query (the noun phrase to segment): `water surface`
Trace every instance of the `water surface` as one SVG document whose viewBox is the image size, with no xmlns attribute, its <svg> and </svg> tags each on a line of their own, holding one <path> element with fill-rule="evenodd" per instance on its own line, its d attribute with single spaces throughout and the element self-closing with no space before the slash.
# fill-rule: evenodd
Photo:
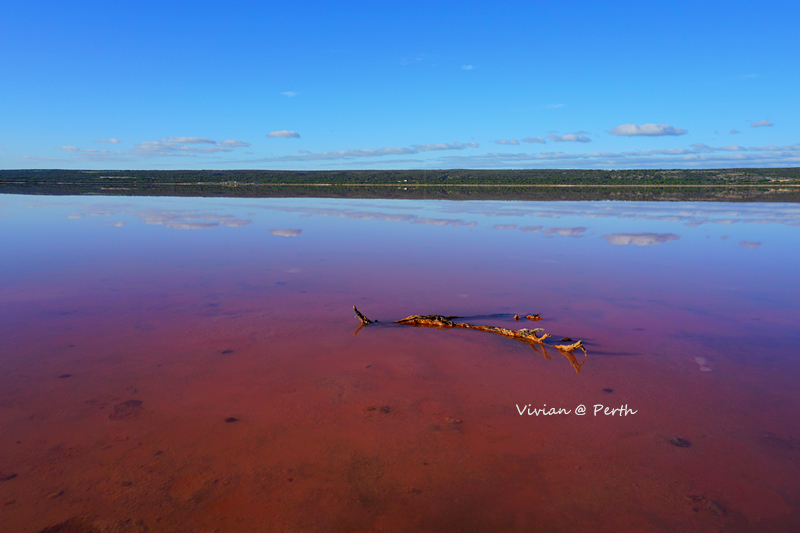
<svg viewBox="0 0 800 533">
<path fill-rule="evenodd" d="M 800 396 L 798 392 L 800 205 L 788 204 L 392 201 L 388 200 L 41 197 L 0 195 L 0 514 L 5 532 L 35 533 L 78 516 L 72 524 L 122 531 L 795 531 L 800 529 Z M 552 334 L 543 349 L 486 332 L 393 326 L 387 323 L 411 314 L 466 316 L 465 321 L 514 329 L 540 327 Z M 589 353 L 573 361 L 553 347 L 564 338 L 582 340 Z M 352 305 L 379 322 L 357 331 Z M 626 410 L 627 416 L 595 414 L 595 405 Z M 528 408 L 570 411 L 559 415 L 528 415 Z M 513 320 L 535 312 L 542 321 Z"/>
</svg>

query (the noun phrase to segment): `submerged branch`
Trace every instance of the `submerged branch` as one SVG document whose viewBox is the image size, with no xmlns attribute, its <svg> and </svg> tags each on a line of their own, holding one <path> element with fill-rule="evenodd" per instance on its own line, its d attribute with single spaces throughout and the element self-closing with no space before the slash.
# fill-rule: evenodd
<svg viewBox="0 0 800 533">
<path fill-rule="evenodd" d="M 552 335 L 544 332 L 543 328 L 513 330 L 495 326 L 470 324 L 465 322 L 455 322 L 454 319 L 464 318 L 459 316 L 432 315 L 414 315 L 395 321 L 395 324 L 419 327 L 434 327 L 440 329 L 451 329 L 455 328 L 476 330 L 493 333 L 509 338 L 523 342 L 531 346 L 533 350 L 542 355 L 549 361 L 550 357 L 546 351 L 544 341 Z M 587 352 L 581 340 L 568 345 L 554 345 L 567 359 L 578 374 L 582 366 L 586 362 Z M 360 312 L 354 305 L 353 307 L 361 323 L 355 333 L 373 322 Z M 584 351 L 584 360 L 579 363 L 572 352 L 578 349 Z M 524 316 L 530 320 L 542 320 L 541 316 L 537 314 Z M 519 315 L 514 315 L 514 320 L 519 320 Z M 565 338 L 561 342 L 571 339 Z M 541 332 L 540 337 L 536 334 Z"/>
<path fill-rule="evenodd" d="M 358 310 L 354 304 L 353 308 L 357 316 L 361 321 L 362 325 L 367 325 L 372 323 L 373 321 L 369 319 Z"/>
</svg>

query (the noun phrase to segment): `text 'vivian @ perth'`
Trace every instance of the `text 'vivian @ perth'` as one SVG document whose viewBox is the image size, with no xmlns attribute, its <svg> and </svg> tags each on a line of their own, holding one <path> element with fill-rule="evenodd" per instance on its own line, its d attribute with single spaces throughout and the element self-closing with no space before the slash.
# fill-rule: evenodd
<svg viewBox="0 0 800 533">
<path fill-rule="evenodd" d="M 572 409 L 556 408 L 547 408 L 545 403 L 542 408 L 533 408 L 531 403 L 520 407 L 517 403 L 516 405 L 519 415 L 525 414 L 538 416 L 567 415 L 572 413 Z M 595 404 L 593 407 L 593 415 L 597 417 L 599 413 L 605 416 L 625 416 L 637 414 L 638 410 L 629 409 L 627 404 L 622 405 L 618 408 L 607 407 L 601 404 Z M 586 407 L 582 404 L 574 408 L 575 415 L 582 416 L 586 414 Z"/>
</svg>

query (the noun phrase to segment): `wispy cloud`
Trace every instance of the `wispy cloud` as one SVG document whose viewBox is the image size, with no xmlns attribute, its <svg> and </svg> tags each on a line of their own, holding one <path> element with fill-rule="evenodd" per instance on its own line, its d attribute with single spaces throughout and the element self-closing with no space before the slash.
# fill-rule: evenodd
<svg viewBox="0 0 800 533">
<path fill-rule="evenodd" d="M 740 241 L 739 245 L 742 247 L 750 248 L 751 249 L 755 249 L 762 245 L 762 243 L 760 242 L 754 242 Z"/>
<path fill-rule="evenodd" d="M 217 142 L 211 139 L 199 137 L 169 137 L 158 141 L 147 141 L 138 143 L 135 148 L 128 153 L 139 155 L 166 155 L 173 156 L 178 155 L 207 154 L 211 154 L 219 152 L 230 152 L 237 147 L 249 147 L 250 143 L 237 140 L 227 140 Z M 204 145 L 202 146 L 190 146 L 194 144 Z"/>
<path fill-rule="evenodd" d="M 547 144 L 546 143 L 546 141 L 541 137 L 527 137 L 521 140 L 524 142 L 529 143 Z"/>
<path fill-rule="evenodd" d="M 112 138 L 108 139 L 99 139 L 92 141 L 95 142 L 106 143 L 119 144 L 121 141 L 115 138 Z"/>
<path fill-rule="evenodd" d="M 300 138 L 300 135 L 296 132 L 292 130 L 275 130 L 277 131 L 272 131 L 267 134 L 267 137 L 272 138 Z"/>
<path fill-rule="evenodd" d="M 414 144 L 411 148 L 405 147 L 388 147 L 376 149 L 351 149 L 347 150 L 317 153 L 313 153 L 308 151 L 300 151 L 301 155 L 289 155 L 259 160 L 264 162 L 303 161 L 344 160 L 350 159 L 374 157 L 380 157 L 392 155 L 401 156 L 418 154 L 422 152 L 453 150 L 463 150 L 467 148 L 477 148 L 480 144 L 473 142 L 467 143 L 453 142 L 455 143 L 419 144 Z"/>
<path fill-rule="evenodd" d="M 740 131 L 735 129 L 731 129 L 730 132 L 730 134 L 738 134 L 742 133 Z"/>
<path fill-rule="evenodd" d="M 800 143 L 780 146 L 754 146 L 746 147 L 735 145 L 716 147 L 696 142 L 689 148 L 680 148 L 617 152 L 588 152 L 580 153 L 552 152 L 526 153 L 509 153 L 491 152 L 483 154 L 467 156 L 451 155 L 440 159 L 436 164 L 453 168 L 535 168 L 561 165 L 576 168 L 661 168 L 668 166 L 674 168 L 753 167 L 800 166 Z"/>
<path fill-rule="evenodd" d="M 194 137 L 176 136 L 164 138 L 163 137 L 162 142 L 166 143 L 187 144 L 216 144 L 214 140 L 204 137 Z"/>
<path fill-rule="evenodd" d="M 297 92 L 291 91 L 286 91 L 281 93 L 283 95 L 290 98 L 296 97 L 298 94 Z"/>
<path fill-rule="evenodd" d="M 88 161 L 132 161 L 157 157 L 174 157 L 178 156 L 189 157 L 209 156 L 218 153 L 232 152 L 236 148 L 247 147 L 251 144 L 240 140 L 224 140 L 218 142 L 205 137 L 167 137 L 157 141 L 145 141 L 137 143 L 133 149 L 122 151 L 112 151 L 105 149 L 100 150 L 94 149 L 84 149 L 74 146 L 62 146 L 62 150 L 73 152 L 77 160 Z"/>
<path fill-rule="evenodd" d="M 618 125 L 608 132 L 611 134 L 621 136 L 674 136 L 687 134 L 688 130 L 677 128 L 667 124 L 660 124 L 649 123 L 641 125 L 627 124 Z"/>
<path fill-rule="evenodd" d="M 657 245 L 680 239 L 680 236 L 672 233 L 639 233 L 635 234 L 625 233 L 615 233 L 602 236 L 610 243 L 616 245 L 629 245 L 642 246 Z"/>
<path fill-rule="evenodd" d="M 765 119 L 757 122 L 752 122 L 750 126 L 754 128 L 759 127 L 766 127 L 773 126 L 773 123 L 770 121 Z"/>
<path fill-rule="evenodd" d="M 517 140 L 512 139 L 508 140 L 500 140 L 496 141 L 496 144 L 503 145 L 518 145 L 521 143 Z"/>
<path fill-rule="evenodd" d="M 461 150 L 467 148 L 475 148 L 479 147 L 479 144 L 474 142 L 466 143 L 455 142 L 451 144 L 445 143 L 418 145 L 418 144 L 412 145 L 414 149 L 420 152 L 442 150 Z"/>
<path fill-rule="evenodd" d="M 476 67 L 470 64 L 466 64 L 468 65 L 462 65 L 461 69 L 464 70 L 474 70 Z"/>
<path fill-rule="evenodd" d="M 584 135 L 577 133 L 572 133 L 559 136 L 554 134 L 550 134 L 546 136 L 547 139 L 556 142 L 577 142 L 586 143 L 591 142 L 590 138 Z"/>
</svg>

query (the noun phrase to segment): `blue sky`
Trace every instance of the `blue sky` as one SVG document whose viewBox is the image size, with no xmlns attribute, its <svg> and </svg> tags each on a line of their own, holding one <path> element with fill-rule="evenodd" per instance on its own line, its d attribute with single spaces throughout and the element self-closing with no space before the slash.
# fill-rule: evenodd
<svg viewBox="0 0 800 533">
<path fill-rule="evenodd" d="M 0 25 L 0 168 L 197 169 L 618 168 L 688 168 L 797 166 L 800 162 L 800 39 L 800 3 L 796 2 L 427 2 L 241 2 L 234 4 L 191 2 L 45 2 L 7 4 Z"/>
</svg>

